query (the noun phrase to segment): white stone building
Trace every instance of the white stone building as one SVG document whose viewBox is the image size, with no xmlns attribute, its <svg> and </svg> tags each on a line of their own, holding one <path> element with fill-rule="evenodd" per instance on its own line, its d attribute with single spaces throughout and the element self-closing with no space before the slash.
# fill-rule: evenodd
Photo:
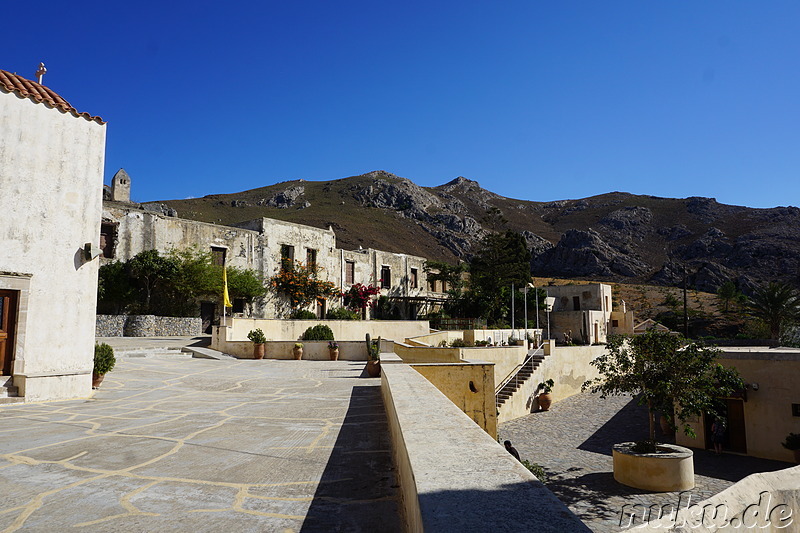
<svg viewBox="0 0 800 533">
<path fill-rule="evenodd" d="M 106 200 L 104 204 L 102 230 L 100 240 L 105 259 L 127 261 L 141 251 L 155 249 L 162 253 L 192 247 L 212 253 L 219 264 L 255 270 L 267 279 L 277 274 L 285 260 L 313 263 L 320 267 L 320 277 L 345 290 L 357 283 L 381 287 L 379 296 L 386 297 L 385 311 L 395 318 L 411 319 L 435 309 L 445 297 L 443 291 L 430 290 L 424 270 L 425 258 L 371 249 L 349 251 L 336 247 L 336 234 L 331 228 L 325 229 L 267 218 L 261 218 L 227 226 L 182 219 L 165 213 L 146 210 L 130 202 Z M 239 316 L 266 318 L 280 317 L 285 310 L 279 298 L 271 297 L 252 307 L 234 299 L 234 313 Z M 199 302 L 205 329 L 218 319 L 221 309 L 216 302 Z M 342 298 L 316 301 L 309 309 L 321 318 L 332 308 L 342 306 Z M 130 187 L 130 178 L 124 173 L 125 184 Z M 367 310 L 364 318 L 369 318 L 375 310 Z M 115 189 L 118 172 L 111 190 Z"/>
<path fill-rule="evenodd" d="M 2 374 L 0 394 L 24 396 L 26 401 L 81 397 L 90 395 L 93 363 L 98 260 L 87 256 L 84 250 L 86 244 L 97 246 L 100 226 L 106 127 L 101 119 L 78 111 L 48 87 L 0 69 L 0 250 L 0 361 Z"/>
</svg>

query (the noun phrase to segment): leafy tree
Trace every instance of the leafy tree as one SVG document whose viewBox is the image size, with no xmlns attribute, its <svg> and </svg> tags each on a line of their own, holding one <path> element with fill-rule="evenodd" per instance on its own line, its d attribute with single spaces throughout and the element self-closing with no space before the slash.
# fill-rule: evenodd
<svg viewBox="0 0 800 533">
<path fill-rule="evenodd" d="M 796 289 L 783 283 L 771 282 L 767 285 L 759 287 L 747 305 L 747 311 L 750 316 L 764 321 L 769 328 L 771 339 L 777 340 L 783 327 L 800 319 L 800 295 Z"/>
<path fill-rule="evenodd" d="M 114 261 L 101 266 L 99 269 L 98 286 L 98 311 L 114 314 L 118 314 L 123 312 L 125 308 L 135 300 L 135 290 L 127 269 L 126 263 L 118 261 Z"/>
<path fill-rule="evenodd" d="M 143 312 L 148 313 L 152 312 L 151 304 L 152 296 L 157 290 L 166 289 L 178 273 L 178 266 L 175 259 L 161 256 L 157 250 L 147 250 L 138 254 L 128 261 L 127 268 L 132 281 L 143 291 L 144 298 L 141 304 Z"/>
<path fill-rule="evenodd" d="M 729 310 L 729 304 L 732 302 L 736 302 L 741 294 L 735 282 L 730 280 L 721 285 L 717 291 L 717 295 L 723 304 L 723 312 L 727 313 Z"/>
<path fill-rule="evenodd" d="M 232 267 L 227 267 L 227 277 L 229 293 L 230 297 L 243 299 L 250 303 L 256 299 L 261 298 L 266 295 L 267 289 L 261 276 L 255 270 Z"/>
<path fill-rule="evenodd" d="M 469 265 L 466 263 L 460 263 L 453 265 L 439 261 L 429 260 L 424 263 L 423 269 L 426 274 L 428 281 L 446 282 L 448 293 L 452 296 L 459 296 L 464 286 L 463 274 L 469 270 Z"/>
<path fill-rule="evenodd" d="M 306 265 L 299 261 L 295 261 L 293 268 L 283 268 L 269 280 L 269 286 L 276 294 L 286 297 L 292 311 L 304 308 L 320 298 L 327 298 L 340 294 L 332 282 L 318 280 L 318 274 L 322 267 L 315 265 Z"/>
<path fill-rule="evenodd" d="M 481 248 L 470 263 L 470 287 L 471 297 L 479 307 L 481 316 L 491 323 L 495 323 L 508 315 L 510 300 L 511 284 L 523 289 L 530 281 L 530 254 L 523 236 L 517 232 L 507 230 L 501 233 L 490 233 L 483 238 Z"/>
<path fill-rule="evenodd" d="M 598 369 L 601 376 L 585 383 L 582 388 L 601 393 L 601 397 L 624 394 L 639 395 L 639 405 L 647 405 L 649 413 L 649 438 L 653 449 L 655 445 L 655 415 L 657 411 L 670 412 L 674 409 L 674 420 L 683 424 L 685 434 L 695 437 L 694 431 L 686 421 L 690 418 L 707 413 L 716 416 L 720 415 L 723 404 L 721 399 L 744 387 L 744 383 L 735 369 L 727 368 L 716 362 L 719 349 L 703 346 L 667 332 L 649 331 L 643 335 L 633 336 L 611 335 L 608 340 L 607 352 L 590 363 Z"/>
</svg>

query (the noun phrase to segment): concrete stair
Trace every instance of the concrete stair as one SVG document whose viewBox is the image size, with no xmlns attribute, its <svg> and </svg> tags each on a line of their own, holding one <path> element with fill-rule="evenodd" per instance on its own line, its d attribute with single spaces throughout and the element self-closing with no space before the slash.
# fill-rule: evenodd
<svg viewBox="0 0 800 533">
<path fill-rule="evenodd" d="M 522 385 L 529 379 L 544 360 L 545 356 L 541 354 L 532 355 L 531 363 L 527 364 L 524 368 L 519 371 L 515 379 L 511 379 L 496 395 L 496 403 L 498 408 L 502 406 L 507 400 L 511 398 Z"/>
</svg>

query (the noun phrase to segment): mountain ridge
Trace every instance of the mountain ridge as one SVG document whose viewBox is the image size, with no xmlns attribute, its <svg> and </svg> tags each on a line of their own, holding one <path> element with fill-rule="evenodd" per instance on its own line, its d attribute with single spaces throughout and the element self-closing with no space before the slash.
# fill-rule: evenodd
<svg viewBox="0 0 800 533">
<path fill-rule="evenodd" d="M 422 187 L 410 180 L 380 169 L 360 175 L 326 181 L 291 180 L 236 193 L 214 194 L 192 199 L 159 201 L 186 218 L 227 225 L 264 216 L 324 228 L 332 225 L 342 248 L 370 247 L 452 262 L 472 256 L 480 240 L 493 223 L 486 214 L 496 208 L 507 222 L 507 228 L 523 233 L 531 253 L 531 267 L 533 275 L 599 279 L 611 282 L 647 282 L 672 286 L 682 283 L 684 265 L 691 285 L 700 290 L 712 291 L 727 280 L 735 280 L 745 292 L 766 281 L 779 280 L 796 284 L 800 258 L 800 210 L 796 207 L 754 208 L 722 204 L 706 197 L 667 198 L 614 191 L 585 198 L 544 202 L 506 198 L 481 187 L 477 181 L 460 176 L 436 187 Z"/>
</svg>

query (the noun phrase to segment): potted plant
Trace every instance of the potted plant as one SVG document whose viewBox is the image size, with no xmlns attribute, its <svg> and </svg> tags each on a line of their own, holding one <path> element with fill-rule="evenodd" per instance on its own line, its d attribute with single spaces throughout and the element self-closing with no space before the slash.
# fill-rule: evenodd
<svg viewBox="0 0 800 533">
<path fill-rule="evenodd" d="M 295 343 L 293 349 L 293 355 L 296 360 L 301 360 L 303 355 L 303 343 Z"/>
<path fill-rule="evenodd" d="M 366 335 L 366 343 L 368 359 L 366 368 L 367 372 L 370 377 L 379 377 L 381 372 L 380 363 L 380 351 L 381 337 L 379 336 L 377 340 L 372 341 L 368 332 Z"/>
<path fill-rule="evenodd" d="M 249 340 L 254 343 L 254 359 L 263 359 L 265 354 L 265 347 L 266 337 L 261 329 L 256 329 L 250 331 L 247 336 Z"/>
<path fill-rule="evenodd" d="M 789 433 L 785 440 L 782 444 L 783 447 L 789 450 L 792 450 L 794 454 L 795 462 L 800 463 L 800 434 L 796 433 Z"/>
<path fill-rule="evenodd" d="M 537 385 L 537 391 L 541 391 L 538 395 L 538 400 L 539 406 L 541 411 L 548 411 L 552 403 L 552 399 L 551 394 L 554 383 L 553 379 L 549 379 Z"/>
<path fill-rule="evenodd" d="M 338 343 L 334 341 L 330 341 L 328 344 L 329 353 L 331 362 L 332 361 L 334 361 L 338 360 L 339 352 L 339 347 Z"/>
<path fill-rule="evenodd" d="M 105 343 L 95 344 L 94 361 L 92 380 L 92 389 L 98 389 L 103 379 L 105 374 L 109 372 L 114 368 L 116 360 L 114 355 L 113 348 L 109 345 Z"/>
</svg>

